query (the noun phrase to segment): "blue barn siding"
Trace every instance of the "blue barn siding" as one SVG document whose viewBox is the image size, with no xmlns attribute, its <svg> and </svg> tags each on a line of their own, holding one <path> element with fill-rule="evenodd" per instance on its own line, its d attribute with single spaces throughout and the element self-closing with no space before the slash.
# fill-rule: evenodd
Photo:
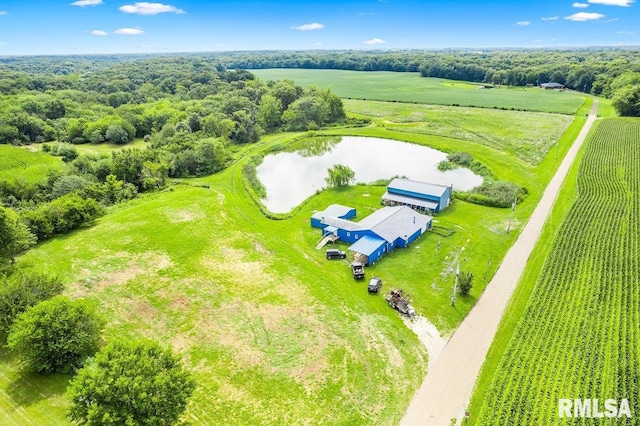
<svg viewBox="0 0 640 426">
<path fill-rule="evenodd" d="M 322 223 L 321 219 L 311 218 L 311 226 L 315 228 L 317 228 L 324 229 L 325 225 L 323 224 Z"/>
<path fill-rule="evenodd" d="M 355 230 L 350 231 L 342 229 L 338 229 L 338 235 L 340 238 L 342 240 L 352 244 L 356 242 L 365 235 L 367 235 L 375 238 L 379 238 L 375 233 L 370 230 Z"/>
<path fill-rule="evenodd" d="M 447 187 L 447 188 L 442 196 L 439 201 L 439 206 L 436 212 L 439 212 L 444 209 L 447 208 L 450 202 L 451 198 L 451 187 Z"/>
<path fill-rule="evenodd" d="M 390 193 L 394 193 L 398 194 L 431 201 L 439 202 L 441 201 L 441 197 L 434 195 L 414 192 L 400 189 L 389 186 L 387 189 Z"/>
<path fill-rule="evenodd" d="M 356 215 L 356 209 L 354 208 L 350 210 L 348 210 L 350 211 L 346 214 L 342 216 L 339 216 L 339 218 L 348 220 L 354 218 Z"/>
<path fill-rule="evenodd" d="M 377 260 L 384 254 L 387 252 L 386 245 L 386 243 L 383 243 L 377 250 L 368 256 L 368 262 L 369 264 L 373 263 Z"/>
</svg>

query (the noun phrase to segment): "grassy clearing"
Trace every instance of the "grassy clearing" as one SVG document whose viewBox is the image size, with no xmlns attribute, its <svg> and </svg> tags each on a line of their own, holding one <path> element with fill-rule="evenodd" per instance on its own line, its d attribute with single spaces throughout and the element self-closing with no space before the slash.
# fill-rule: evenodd
<svg viewBox="0 0 640 426">
<path fill-rule="evenodd" d="M 109 323 L 106 338 L 143 335 L 175 348 L 198 377 L 198 387 L 186 417 L 198 424 L 396 424 L 425 373 L 426 351 L 380 296 L 368 296 L 365 283 L 353 281 L 346 261 L 325 261 L 322 251 L 314 250 L 320 234 L 309 226 L 309 215 L 333 202 L 357 207 L 360 219 L 378 207 L 384 187 L 360 186 L 321 192 L 294 210 L 290 219 L 274 221 L 264 217 L 244 188 L 241 169 L 246 156 L 218 175 L 185 182 L 209 185 L 210 189 L 181 185 L 113 208 L 92 227 L 47 241 L 19 259 L 19 267 L 59 274 L 68 285 L 68 295 L 97 298 Z M 536 166 L 515 158 L 500 147 L 493 148 L 468 140 L 405 132 L 377 125 L 354 129 L 334 129 L 325 133 L 386 137 L 422 144 L 446 151 L 465 150 L 487 165 L 500 178 L 528 186 L 531 195 L 516 209 L 512 234 L 505 234 L 511 211 L 457 202 L 436 219 L 436 224 L 457 231 L 449 238 L 428 233 L 406 250 L 397 250 L 367 270 L 367 276 L 380 275 L 386 287 L 399 286 L 413 295 L 416 309 L 446 333 L 454 329 L 471 308 L 534 207 L 551 176 L 585 119 L 580 117 L 570 125 L 557 146 L 558 160 L 550 154 Z M 65 424 L 64 377 L 30 382 L 31 393 L 42 396 L 37 403 L 21 402 L 9 392 L 0 393 L 1 424 L 39 424 L 39 412 L 46 412 L 49 424 Z M 465 246 L 461 268 L 477 275 L 471 297 L 458 298 L 455 309 L 449 304 L 457 253 Z M 0 390 L 19 388 L 15 364 L 8 358 L 0 362 Z M 265 138 L 253 148 L 256 152 L 300 138 L 301 134 L 281 134 Z M 383 117 L 396 121 L 394 110 L 389 110 Z"/>
<path fill-rule="evenodd" d="M 638 302 L 636 261 L 639 243 L 637 230 L 638 182 L 638 120 L 607 120 L 598 123 L 583 150 L 580 163 L 574 167 L 552 215 L 552 222 L 547 224 L 542 241 L 536 249 L 534 262 L 528 268 L 498 333 L 499 339 L 494 341 L 476 388 L 471 404 L 471 424 L 503 424 L 506 418 L 525 424 L 574 424 L 567 420 L 561 422 L 557 416 L 558 398 L 628 398 L 633 412 L 638 410 L 638 372 L 637 330 Z M 612 208 L 594 211 L 592 206 L 605 202 Z M 623 418 L 615 424 L 636 424 L 636 420 Z M 609 222 L 617 224 L 614 228 L 602 225 Z"/>
<path fill-rule="evenodd" d="M 452 138 L 488 146 L 509 154 L 534 165 L 540 162 L 559 139 L 573 120 L 573 117 L 557 114 L 541 113 L 427 105 L 413 105 L 397 103 L 345 100 L 345 107 L 351 113 L 358 116 L 373 117 L 387 129 L 394 131 Z"/>
<path fill-rule="evenodd" d="M 304 87 L 315 85 L 323 87 L 331 87 L 332 91 L 342 98 L 374 100 L 426 104 L 467 106 L 488 108 L 509 109 L 558 113 L 574 115 L 583 102 L 584 95 L 571 92 L 546 91 L 538 88 L 504 88 L 482 89 L 480 84 L 420 77 L 419 73 L 367 72 L 332 70 L 282 69 L 250 70 L 262 80 L 273 80 L 290 79 Z"/>
<path fill-rule="evenodd" d="M 114 151 L 131 148 L 145 148 L 149 145 L 141 139 L 136 139 L 130 143 L 124 144 L 103 143 L 97 144 L 84 144 L 72 145 L 77 150 L 79 154 L 92 155 L 110 155 L 112 151 Z M 53 147 L 67 145 L 60 142 L 49 142 L 45 143 Z M 40 144 L 35 144 L 32 146 L 37 146 Z M 42 149 L 40 145 L 38 149 Z"/>
<path fill-rule="evenodd" d="M 30 151 L 24 148 L 7 145 L 0 145 L 0 180 L 9 180 L 17 178 L 24 179 L 28 181 L 37 181 L 44 178 L 50 170 L 58 169 L 62 167 L 62 162 L 58 159 L 47 154 Z"/>
</svg>

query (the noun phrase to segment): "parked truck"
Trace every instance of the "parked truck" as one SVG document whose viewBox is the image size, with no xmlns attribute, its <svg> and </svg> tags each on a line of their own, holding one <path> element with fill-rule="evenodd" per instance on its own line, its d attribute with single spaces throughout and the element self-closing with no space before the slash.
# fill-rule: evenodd
<svg viewBox="0 0 640 426">
<path fill-rule="evenodd" d="M 354 279 L 359 280 L 364 278 L 365 276 L 364 265 L 360 262 L 355 261 L 350 264 L 352 272 Z"/>
</svg>

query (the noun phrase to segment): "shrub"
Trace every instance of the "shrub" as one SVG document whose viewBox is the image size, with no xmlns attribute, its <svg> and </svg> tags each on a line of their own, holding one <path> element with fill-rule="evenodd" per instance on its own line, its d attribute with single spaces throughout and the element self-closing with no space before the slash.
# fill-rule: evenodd
<svg viewBox="0 0 640 426">
<path fill-rule="evenodd" d="M 460 271 L 458 278 L 458 290 L 460 295 L 464 296 L 468 295 L 470 291 L 473 286 L 474 275 L 469 272 Z"/>
<path fill-rule="evenodd" d="M 512 206 L 514 200 L 518 203 L 522 202 L 528 194 L 527 189 L 510 182 L 496 181 L 486 181 L 482 184 L 469 192 L 456 192 L 456 198 L 469 202 L 486 206 L 506 208 Z"/>
<path fill-rule="evenodd" d="M 462 166 L 470 166 L 472 161 L 473 161 L 473 157 L 469 153 L 463 152 L 455 152 L 448 155 L 447 158 L 448 161 Z"/>
<path fill-rule="evenodd" d="M 73 301 L 67 297 L 57 296 L 51 299 L 41 302 L 20 314 L 12 325 L 7 339 L 9 348 L 19 354 L 21 361 L 30 370 L 45 374 L 57 372 L 68 373 L 81 366 L 84 360 L 98 351 L 100 340 L 100 334 L 103 324 L 102 320 L 98 318 L 95 312 L 95 306 L 84 300 Z"/>
</svg>

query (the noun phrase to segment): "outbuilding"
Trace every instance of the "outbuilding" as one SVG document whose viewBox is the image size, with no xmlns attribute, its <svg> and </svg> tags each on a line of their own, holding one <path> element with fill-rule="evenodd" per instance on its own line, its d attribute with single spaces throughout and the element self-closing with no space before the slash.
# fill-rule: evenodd
<svg viewBox="0 0 640 426">
<path fill-rule="evenodd" d="M 351 207 L 345 206 L 338 204 L 333 204 L 329 206 L 324 210 L 314 213 L 311 217 L 311 226 L 317 228 L 324 229 L 326 225 L 323 223 L 323 219 L 331 217 L 336 218 L 348 220 L 354 218 L 356 215 L 356 209 Z"/>
<path fill-rule="evenodd" d="M 452 186 L 448 186 L 406 179 L 396 178 L 388 185 L 387 191 L 382 197 L 382 201 L 387 205 L 393 206 L 398 205 L 402 205 L 407 206 L 415 210 L 422 211 L 429 213 L 437 213 L 449 206 L 451 200 Z"/>
<path fill-rule="evenodd" d="M 540 85 L 541 88 L 547 90 L 558 90 L 563 89 L 566 87 L 565 86 L 559 83 L 555 82 L 547 82 L 549 83 L 544 83 Z"/>
</svg>

